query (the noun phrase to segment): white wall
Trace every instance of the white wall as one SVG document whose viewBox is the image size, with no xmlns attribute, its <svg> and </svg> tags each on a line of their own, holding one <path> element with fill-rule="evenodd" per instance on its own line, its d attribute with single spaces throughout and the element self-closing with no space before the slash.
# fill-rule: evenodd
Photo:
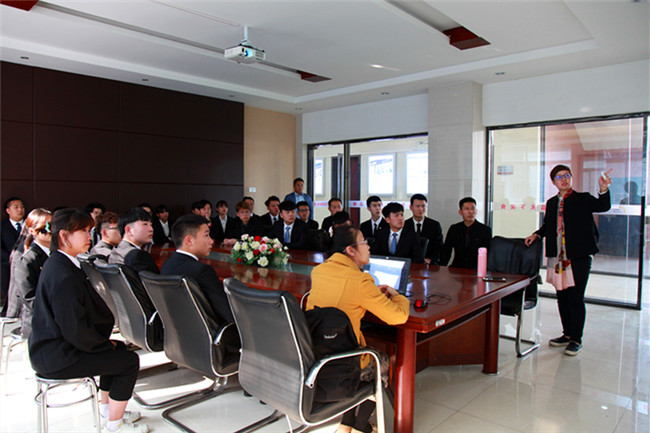
<svg viewBox="0 0 650 433">
<path fill-rule="evenodd" d="M 428 128 L 427 110 L 428 106 L 428 99 L 427 94 L 398 98 L 388 100 L 302 114 L 302 144 L 323 143 L 353 139 L 357 139 L 392 136 L 426 132 Z"/>
<path fill-rule="evenodd" d="M 485 126 L 491 126 L 595 116 L 650 111 L 650 60 L 632 62 L 602 67 L 484 85 L 483 90 L 483 122 Z"/>
</svg>

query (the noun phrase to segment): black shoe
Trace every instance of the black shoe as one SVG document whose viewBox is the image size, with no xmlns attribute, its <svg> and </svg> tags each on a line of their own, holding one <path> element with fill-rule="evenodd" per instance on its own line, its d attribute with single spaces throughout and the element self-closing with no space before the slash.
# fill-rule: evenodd
<svg viewBox="0 0 650 433">
<path fill-rule="evenodd" d="M 244 389 L 243 393 L 245 397 L 252 397 L 252 395 L 246 391 Z"/>
<path fill-rule="evenodd" d="M 579 354 L 580 353 L 582 349 L 582 345 L 579 343 L 572 341 L 568 344 L 568 345 L 564 351 L 565 355 L 571 356 L 575 356 Z"/>
<path fill-rule="evenodd" d="M 555 338 L 549 340 L 549 345 L 552 347 L 562 347 L 566 346 L 571 342 L 570 338 L 563 335 L 563 336 Z"/>
</svg>

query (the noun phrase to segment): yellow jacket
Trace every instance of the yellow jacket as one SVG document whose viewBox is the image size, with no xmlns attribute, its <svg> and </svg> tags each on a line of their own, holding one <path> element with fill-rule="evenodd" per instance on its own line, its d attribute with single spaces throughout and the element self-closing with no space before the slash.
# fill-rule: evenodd
<svg viewBox="0 0 650 433">
<path fill-rule="evenodd" d="M 317 306 L 322 308 L 329 307 L 335 307 L 346 313 L 349 318 L 360 345 L 365 346 L 365 340 L 360 329 L 361 321 L 367 310 L 388 324 L 393 325 L 405 323 L 409 317 L 410 309 L 410 304 L 407 298 L 402 295 L 397 295 L 390 299 L 377 287 L 371 275 L 362 272 L 356 264 L 348 257 L 341 253 L 336 253 L 324 263 L 314 268 L 311 274 L 311 289 L 307 302 L 307 311 Z M 361 368 L 365 367 L 369 361 L 368 355 L 361 358 Z"/>
</svg>

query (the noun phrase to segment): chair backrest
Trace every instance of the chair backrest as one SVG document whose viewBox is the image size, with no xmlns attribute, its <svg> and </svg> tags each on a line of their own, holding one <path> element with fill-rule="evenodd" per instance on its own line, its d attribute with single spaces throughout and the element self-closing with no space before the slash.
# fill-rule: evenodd
<svg viewBox="0 0 650 433">
<path fill-rule="evenodd" d="M 294 295 L 285 291 L 272 291 L 253 289 L 233 278 L 229 278 L 223 281 L 239 332 L 242 345 L 239 373 L 239 382 L 246 391 L 293 419 L 302 420 L 312 409 L 315 390 L 304 385 L 306 375 L 315 360 L 315 356 L 310 332 L 304 315 Z"/>
<path fill-rule="evenodd" d="M 525 290 L 525 299 L 530 308 L 536 305 L 538 297 L 538 287 L 539 273 L 542 257 L 542 243 L 540 239 L 536 239 L 530 246 L 526 246 L 524 239 L 518 238 L 508 238 L 495 236 L 491 241 L 488 253 L 488 270 L 492 271 L 515 274 L 526 275 L 531 277 L 531 283 Z"/>
<path fill-rule="evenodd" d="M 117 313 L 120 332 L 129 342 L 149 351 L 161 351 L 163 347 L 163 332 L 162 323 L 156 313 L 155 309 L 138 276 L 130 267 L 122 265 L 102 263 L 96 260 L 93 264 L 102 276 L 114 301 Z"/>
<path fill-rule="evenodd" d="M 425 237 L 420 237 L 419 240 L 420 247 L 422 254 L 422 260 L 426 259 L 429 242 L 429 239 Z"/>
<path fill-rule="evenodd" d="M 329 242 L 329 234 L 325 230 L 319 229 L 307 229 L 307 249 L 322 252 L 327 250 Z"/>
<path fill-rule="evenodd" d="M 164 348 L 166 356 L 173 362 L 198 372 L 212 379 L 237 373 L 239 361 L 239 338 L 235 325 L 231 323 L 218 324 L 218 319 L 204 294 L 192 279 L 171 275 L 159 275 L 144 271 L 139 275 L 156 308 L 164 326 Z"/>
<path fill-rule="evenodd" d="M 95 267 L 93 263 L 98 260 L 102 263 L 107 263 L 99 256 L 94 256 L 83 254 L 76 256 L 80 261 L 82 269 L 93 287 L 98 293 L 100 295 L 111 311 L 114 317 L 116 323 L 119 327 L 119 320 L 117 309 L 114 301 L 108 289 L 108 286 L 100 272 Z"/>
</svg>

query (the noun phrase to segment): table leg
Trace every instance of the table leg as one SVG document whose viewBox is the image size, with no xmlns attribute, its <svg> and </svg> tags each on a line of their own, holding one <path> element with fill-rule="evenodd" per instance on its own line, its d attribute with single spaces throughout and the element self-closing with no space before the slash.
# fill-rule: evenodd
<svg viewBox="0 0 650 433">
<path fill-rule="evenodd" d="M 397 353 L 395 371 L 395 398 L 394 433 L 413 433 L 414 406 L 415 378 L 416 358 L 416 332 L 398 327 L 397 344 Z"/>
<path fill-rule="evenodd" d="M 485 346 L 483 368 L 483 373 L 490 374 L 498 374 L 499 335 L 500 329 L 499 323 L 500 315 L 500 299 L 491 304 L 487 312 L 485 338 Z"/>
</svg>

